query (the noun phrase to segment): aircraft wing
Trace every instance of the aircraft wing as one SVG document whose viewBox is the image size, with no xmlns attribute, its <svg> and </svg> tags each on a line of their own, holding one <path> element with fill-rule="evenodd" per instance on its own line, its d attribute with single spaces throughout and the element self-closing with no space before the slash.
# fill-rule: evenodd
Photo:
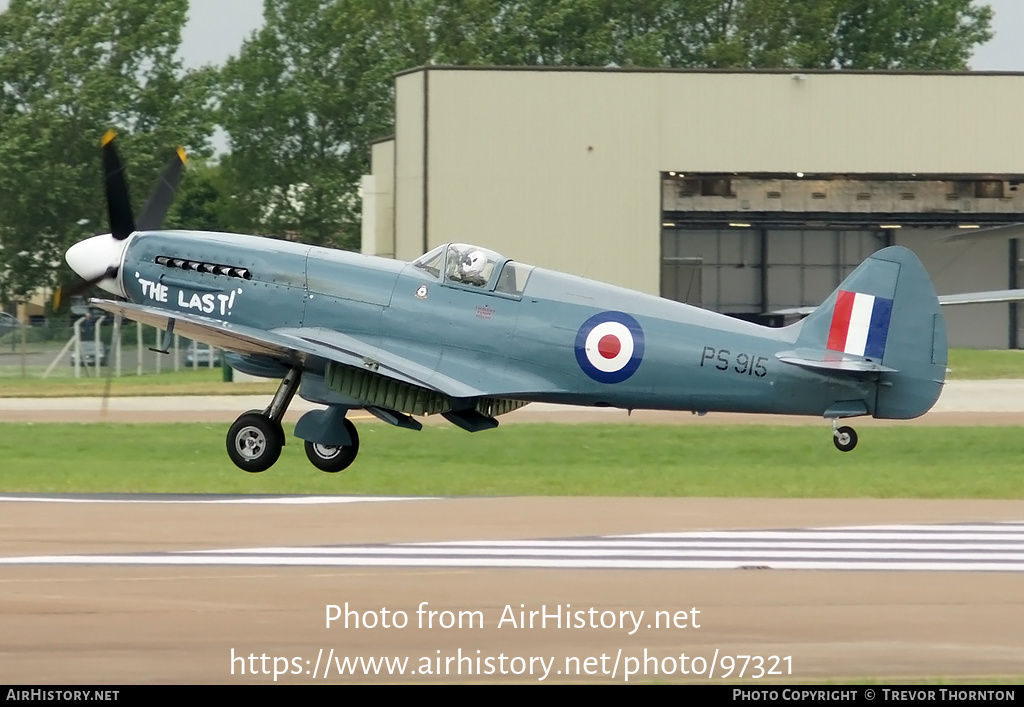
<svg viewBox="0 0 1024 707">
<path fill-rule="evenodd" d="M 949 305 L 986 303 L 1019 301 L 1024 300 L 1024 289 L 1014 289 L 1010 290 L 991 291 L 945 295 L 940 295 L 938 299 L 940 304 L 944 306 Z"/>
<path fill-rule="evenodd" d="M 1024 289 L 1007 289 L 1009 290 L 989 291 L 943 295 L 938 296 L 939 304 L 944 306 L 967 304 L 994 303 L 1024 301 Z M 769 313 L 780 315 L 792 315 L 807 316 L 816 309 L 815 305 L 774 310 Z"/>
<path fill-rule="evenodd" d="M 808 316 L 818 307 L 814 306 L 805 306 L 803 307 L 797 307 L 774 310 L 769 314 L 784 315 L 791 315 Z"/>
<path fill-rule="evenodd" d="M 938 236 L 937 240 L 949 242 L 975 241 L 985 239 L 1010 239 L 1024 236 L 1024 223 L 1013 223 L 985 228 L 975 228 L 959 229 L 950 233 Z"/>
<path fill-rule="evenodd" d="M 175 323 L 174 331 L 187 337 L 243 355 L 268 355 L 293 365 L 305 366 L 318 359 L 370 372 L 380 376 L 445 394 L 454 398 L 468 398 L 484 396 L 483 392 L 402 357 L 386 352 L 353 336 L 327 329 L 315 328 L 298 328 L 267 330 L 244 326 L 183 312 L 172 312 L 154 307 L 124 302 L 93 299 L 89 304 L 150 326 L 166 329 L 172 319 Z"/>
</svg>

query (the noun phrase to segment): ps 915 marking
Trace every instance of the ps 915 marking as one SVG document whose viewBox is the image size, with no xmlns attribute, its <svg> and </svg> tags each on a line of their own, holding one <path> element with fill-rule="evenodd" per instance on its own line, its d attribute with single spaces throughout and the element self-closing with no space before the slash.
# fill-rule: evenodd
<svg viewBox="0 0 1024 707">
<path fill-rule="evenodd" d="M 704 346 L 701 359 L 700 366 L 704 368 L 706 361 L 708 366 L 714 366 L 717 370 L 724 371 L 730 370 L 741 375 L 749 375 L 761 378 L 765 377 L 768 371 L 766 365 L 769 357 L 743 352 L 733 354 L 727 349 L 716 349 L 710 346 Z"/>
</svg>

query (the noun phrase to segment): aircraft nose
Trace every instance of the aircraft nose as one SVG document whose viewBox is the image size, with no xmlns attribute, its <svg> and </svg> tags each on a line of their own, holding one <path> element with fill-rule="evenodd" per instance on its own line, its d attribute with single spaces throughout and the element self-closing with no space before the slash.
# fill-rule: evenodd
<svg viewBox="0 0 1024 707">
<path fill-rule="evenodd" d="M 89 238 L 74 244 L 67 251 L 65 257 L 68 264 L 80 277 L 87 281 L 102 277 L 107 271 L 120 265 L 127 240 L 116 240 L 109 233 Z M 126 296 L 120 284 L 120 278 L 115 275 L 101 280 L 96 284 L 103 289 L 114 294 Z"/>
</svg>

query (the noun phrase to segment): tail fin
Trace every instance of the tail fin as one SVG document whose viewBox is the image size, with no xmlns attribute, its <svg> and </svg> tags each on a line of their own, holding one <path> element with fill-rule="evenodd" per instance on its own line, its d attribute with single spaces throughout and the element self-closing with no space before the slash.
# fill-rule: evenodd
<svg viewBox="0 0 1024 707">
<path fill-rule="evenodd" d="M 872 414 L 879 418 L 907 419 L 919 416 L 931 409 L 940 394 L 945 376 L 948 352 L 945 326 L 935 290 L 920 260 L 909 249 L 896 246 L 880 250 L 865 260 L 803 323 L 796 342 L 798 349 L 820 352 L 824 358 L 833 357 L 863 363 L 860 368 L 853 364 L 845 370 L 866 371 L 873 363 L 879 377 L 877 396 Z"/>
</svg>

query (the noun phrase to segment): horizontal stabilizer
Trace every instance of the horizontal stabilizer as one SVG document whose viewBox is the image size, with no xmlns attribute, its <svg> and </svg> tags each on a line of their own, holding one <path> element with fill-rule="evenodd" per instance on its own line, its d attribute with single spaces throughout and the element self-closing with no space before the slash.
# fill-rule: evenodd
<svg viewBox="0 0 1024 707">
<path fill-rule="evenodd" d="M 849 354 L 838 354 L 837 352 L 805 349 L 780 352 L 776 354 L 776 358 L 785 363 L 811 369 L 853 373 L 896 373 L 897 370 L 862 357 Z"/>
</svg>

